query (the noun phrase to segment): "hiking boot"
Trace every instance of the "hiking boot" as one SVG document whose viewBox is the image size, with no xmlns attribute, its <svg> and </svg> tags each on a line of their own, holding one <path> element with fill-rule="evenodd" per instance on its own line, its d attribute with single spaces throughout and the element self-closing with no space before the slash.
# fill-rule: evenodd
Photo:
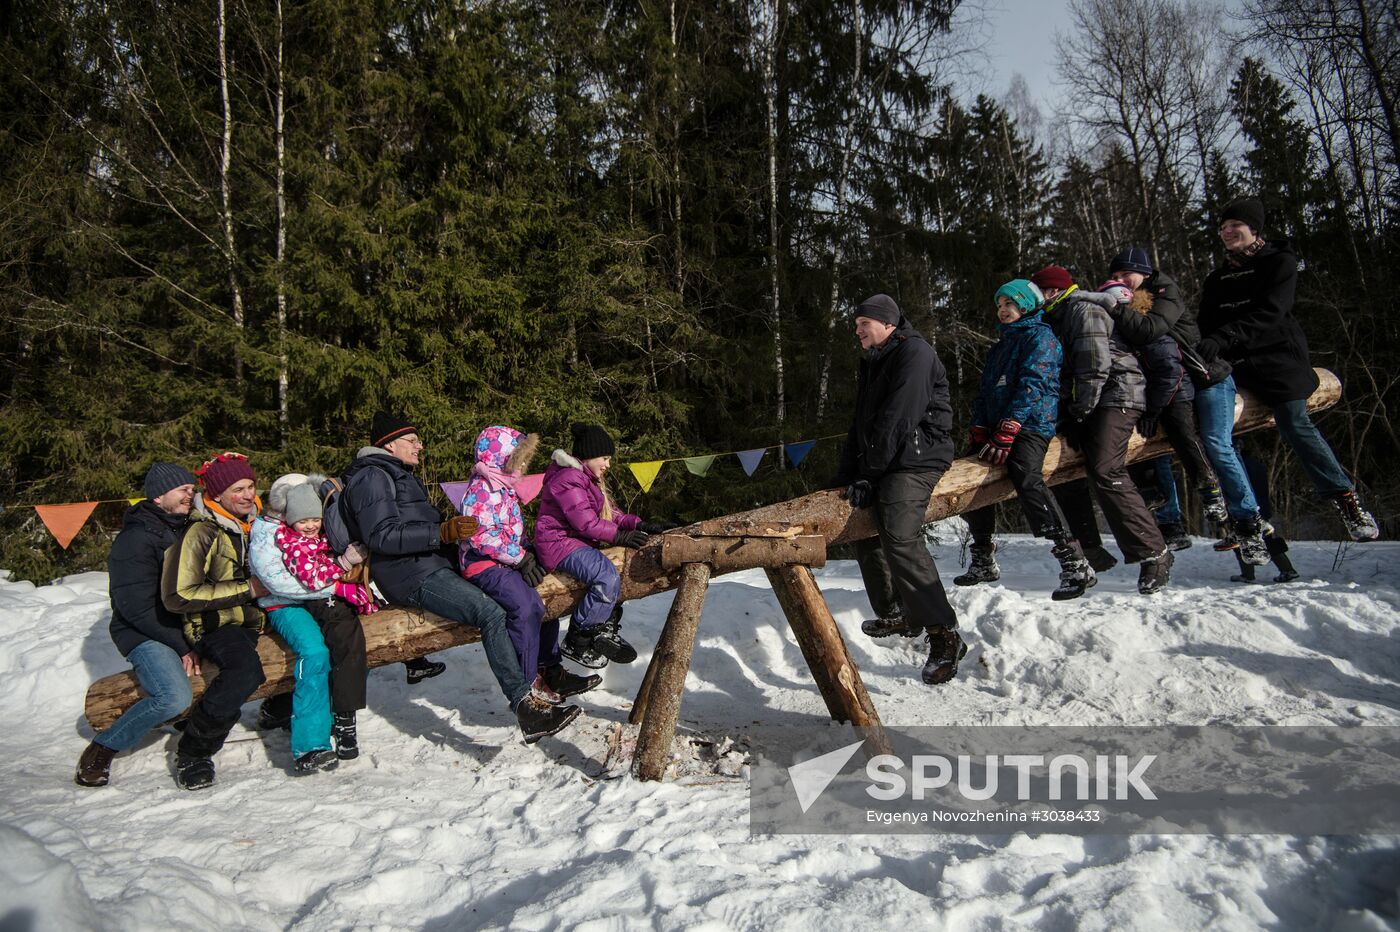
<svg viewBox="0 0 1400 932">
<path fill-rule="evenodd" d="M 1058 587 L 1052 592 L 1052 600 L 1065 601 L 1080 597 L 1089 589 L 1097 584 L 1097 577 L 1082 551 L 1077 541 L 1069 540 L 1056 545 L 1051 552 L 1059 563 L 1061 568 Z"/>
<path fill-rule="evenodd" d="M 1363 508 L 1355 490 L 1351 490 L 1334 495 L 1331 500 L 1352 540 L 1361 542 L 1376 540 L 1379 536 L 1379 528 L 1373 516 Z"/>
<path fill-rule="evenodd" d="M 562 698 L 568 697 L 592 690 L 601 683 L 601 676 L 595 674 L 581 675 L 570 672 L 560 663 L 540 671 L 545 684 Z"/>
<path fill-rule="evenodd" d="M 339 758 L 337 752 L 327 748 L 310 751 L 296 758 L 293 767 L 294 775 L 301 776 L 334 769 L 338 766 Z"/>
<path fill-rule="evenodd" d="M 1175 551 L 1185 550 L 1193 545 L 1182 524 L 1176 523 L 1159 524 L 1159 528 L 1168 549 Z"/>
<path fill-rule="evenodd" d="M 175 780 L 180 787 L 187 790 L 198 790 L 212 786 L 215 781 L 215 770 L 212 760 L 207 757 L 197 757 L 177 755 Z"/>
<path fill-rule="evenodd" d="M 1239 557 L 1243 563 L 1254 566 L 1262 566 L 1270 562 L 1270 555 L 1263 535 L 1272 533 L 1272 527 L 1260 517 L 1244 519 L 1233 522 L 1232 535 L 1239 549 Z"/>
<path fill-rule="evenodd" d="M 1204 516 L 1210 523 L 1218 525 L 1228 520 L 1228 513 L 1223 495 L 1218 488 L 1202 488 L 1200 492 Z"/>
<path fill-rule="evenodd" d="M 936 627 L 928 629 L 929 656 L 921 671 L 923 683 L 930 685 L 940 685 L 953 679 L 957 673 L 959 663 L 967 652 L 967 646 L 956 629 L 944 627 Z"/>
<path fill-rule="evenodd" d="M 520 730 L 525 744 L 533 744 L 546 736 L 556 734 L 570 724 L 581 713 L 578 707 L 567 705 L 552 705 L 531 692 L 527 694 L 517 707 L 516 712 Z"/>
<path fill-rule="evenodd" d="M 609 660 L 616 663 L 629 664 L 636 660 L 637 652 L 620 634 L 620 624 L 623 611 L 622 605 L 617 605 L 593 637 L 593 648 Z"/>
<path fill-rule="evenodd" d="M 954 584 L 960 586 L 971 586 L 998 580 L 1000 576 L 999 567 L 995 558 L 995 543 L 982 544 L 974 543 L 970 546 L 971 560 L 967 572 L 954 578 Z"/>
<path fill-rule="evenodd" d="M 406 680 L 409 685 L 415 685 L 426 679 L 436 677 L 445 671 L 445 663 L 434 661 L 426 657 L 414 658 L 403 662 L 406 674 Z"/>
<path fill-rule="evenodd" d="M 596 628 L 583 628 L 572 619 L 561 645 L 562 656 L 588 669 L 599 669 L 606 666 L 609 660 L 593 648 L 593 636 Z"/>
<path fill-rule="evenodd" d="M 106 786 L 109 782 L 110 766 L 113 758 L 117 752 L 93 740 L 87 747 L 80 757 L 75 775 L 75 783 L 81 786 L 92 787 Z"/>
<path fill-rule="evenodd" d="M 922 627 L 911 626 L 901 611 L 892 615 L 863 621 L 861 625 L 862 632 L 873 639 L 895 635 L 906 637 L 915 637 L 924 632 Z"/>
<path fill-rule="evenodd" d="M 256 721 L 256 728 L 263 731 L 289 730 L 292 718 L 292 693 L 284 693 L 268 697 L 260 706 Z"/>
<path fill-rule="evenodd" d="M 542 674 L 537 674 L 531 685 L 531 695 L 555 706 L 562 704 L 564 697 L 548 685 L 545 681 Z"/>
<path fill-rule="evenodd" d="M 1101 546 L 1083 548 L 1084 557 L 1096 573 L 1105 573 L 1117 565 L 1119 561 L 1111 553 Z"/>
<path fill-rule="evenodd" d="M 357 758 L 359 754 L 357 734 L 356 712 L 334 712 L 334 720 L 331 735 L 335 748 L 336 757 L 341 760 L 348 760 Z"/>
<path fill-rule="evenodd" d="M 1163 551 L 1150 557 L 1145 558 L 1141 563 L 1138 585 L 1138 592 L 1145 595 L 1152 594 L 1160 591 L 1166 587 L 1169 581 L 1171 567 L 1174 561 L 1172 550 L 1164 549 Z"/>
</svg>

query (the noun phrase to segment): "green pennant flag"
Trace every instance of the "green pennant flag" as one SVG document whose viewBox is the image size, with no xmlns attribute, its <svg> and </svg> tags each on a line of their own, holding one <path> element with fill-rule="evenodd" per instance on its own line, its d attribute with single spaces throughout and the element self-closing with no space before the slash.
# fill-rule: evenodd
<svg viewBox="0 0 1400 932">
<path fill-rule="evenodd" d="M 707 455 L 703 456 L 689 457 L 684 459 L 685 464 L 690 473 L 702 477 L 706 475 L 714 462 L 716 455 Z"/>
</svg>

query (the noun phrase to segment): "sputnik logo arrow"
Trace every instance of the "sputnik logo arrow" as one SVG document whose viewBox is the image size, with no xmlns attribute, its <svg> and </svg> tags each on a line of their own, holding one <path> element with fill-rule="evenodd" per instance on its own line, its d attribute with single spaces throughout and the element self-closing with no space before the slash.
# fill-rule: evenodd
<svg viewBox="0 0 1400 932">
<path fill-rule="evenodd" d="M 802 812 L 806 813 L 864 743 L 863 739 L 850 745 L 789 767 L 789 775 Z"/>
</svg>

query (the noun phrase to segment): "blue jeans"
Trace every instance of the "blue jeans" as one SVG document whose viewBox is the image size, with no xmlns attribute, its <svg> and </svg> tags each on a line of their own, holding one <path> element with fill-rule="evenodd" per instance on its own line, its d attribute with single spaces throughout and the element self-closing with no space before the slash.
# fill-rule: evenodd
<svg viewBox="0 0 1400 932">
<path fill-rule="evenodd" d="M 488 663 L 512 711 L 530 691 L 530 681 L 523 676 L 514 646 L 507 631 L 505 614 L 501 607 L 480 589 L 462 578 L 454 568 L 443 567 L 429 575 L 410 599 L 413 605 L 471 627 L 479 628 Z"/>
<path fill-rule="evenodd" d="M 181 714 L 190 706 L 193 697 L 190 683 L 179 654 L 167 645 L 154 640 L 147 640 L 136 646 L 127 655 L 141 688 L 145 695 L 126 711 L 112 726 L 95 736 L 96 743 L 115 751 L 125 751 L 135 747 L 152 728 Z"/>
<path fill-rule="evenodd" d="M 1165 504 L 1154 511 L 1154 518 L 1159 525 L 1173 524 L 1184 525 L 1177 484 L 1171 468 L 1171 456 L 1161 456 L 1151 462 L 1155 471 L 1158 487 L 1165 499 Z"/>
<path fill-rule="evenodd" d="M 601 624 L 612 613 L 620 594 L 620 577 L 617 569 L 601 551 L 587 546 L 574 550 L 558 563 L 557 569 L 575 578 L 587 587 L 583 596 L 573 612 L 571 625 L 576 624 L 582 628 L 590 628 Z"/>
<path fill-rule="evenodd" d="M 1272 406 L 1272 410 L 1281 435 L 1295 453 L 1319 495 L 1330 497 L 1353 489 L 1353 483 L 1339 463 L 1333 451 L 1309 416 L 1305 398 Z"/>
<path fill-rule="evenodd" d="M 317 621 L 302 606 L 290 605 L 268 612 L 269 623 L 296 655 L 290 736 L 291 752 L 295 759 L 314 750 L 329 750 L 332 721 L 329 681 L 331 664 L 329 652 Z"/>
<path fill-rule="evenodd" d="M 1233 377 L 1227 377 L 1223 382 L 1198 391 L 1195 400 L 1202 441 L 1207 455 L 1216 472 L 1230 517 L 1237 520 L 1251 520 L 1259 516 L 1259 508 L 1245 470 L 1233 446 L 1233 434 L 1236 391 Z"/>
</svg>

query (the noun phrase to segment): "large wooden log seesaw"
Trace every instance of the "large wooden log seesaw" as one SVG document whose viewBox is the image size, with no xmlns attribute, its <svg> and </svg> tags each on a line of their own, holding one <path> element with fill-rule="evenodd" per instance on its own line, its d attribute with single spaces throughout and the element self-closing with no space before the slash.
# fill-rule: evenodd
<svg viewBox="0 0 1400 932">
<path fill-rule="evenodd" d="M 639 777 L 660 779 L 669 750 L 705 590 L 713 577 L 750 568 L 764 568 L 833 719 L 879 730 L 880 720 L 809 568 L 824 564 L 826 546 L 873 537 L 876 531 L 870 510 L 853 510 L 837 491 L 821 492 L 706 522 L 656 537 L 640 550 L 614 548 L 604 551 L 622 574 L 622 602 L 673 589 L 679 590 L 631 714 L 631 722 L 641 722 L 636 767 Z M 363 618 L 369 666 L 381 666 L 480 640 L 478 631 L 416 609 L 392 607 Z M 972 456 L 955 460 L 933 491 L 925 518 L 934 521 L 1007 499 L 1015 494 L 1004 467 L 990 467 Z M 88 690 L 84 712 L 91 727 L 100 732 L 142 696 L 130 671 L 98 679 Z M 295 656 L 275 634 L 258 640 L 267 681 L 250 697 L 255 699 L 292 690 Z M 583 594 L 583 587 L 567 576 L 549 575 L 539 588 L 549 619 L 568 614 Z M 1057 440 L 1050 443 L 1044 468 L 1047 484 L 1061 484 L 1084 476 L 1083 456 Z M 1236 402 L 1236 434 L 1274 426 L 1269 407 L 1242 392 Z M 1321 385 L 1307 400 L 1310 413 L 1330 408 L 1341 398 L 1341 383 L 1329 370 L 1317 369 Z M 1170 453 L 1170 443 L 1160 434 L 1149 442 L 1134 434 L 1126 457 L 1130 463 Z M 206 662 L 207 673 L 190 677 L 196 701 L 215 673 Z"/>
</svg>

